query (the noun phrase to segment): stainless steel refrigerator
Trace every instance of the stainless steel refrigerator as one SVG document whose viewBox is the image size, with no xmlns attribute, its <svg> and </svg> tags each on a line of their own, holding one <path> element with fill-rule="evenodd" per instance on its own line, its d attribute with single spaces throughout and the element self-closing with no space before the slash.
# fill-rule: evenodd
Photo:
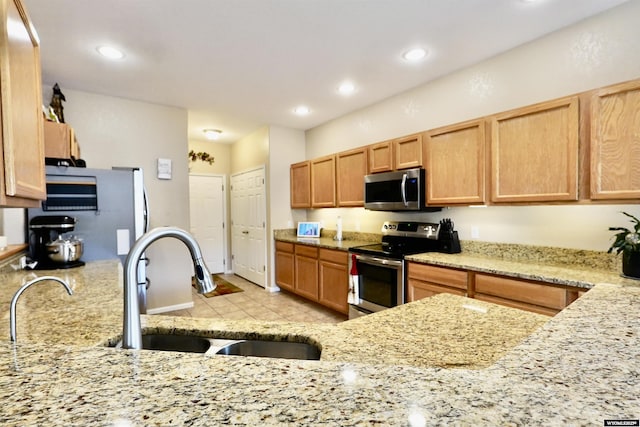
<svg viewBox="0 0 640 427">
<path fill-rule="evenodd" d="M 124 263 L 130 248 L 138 238 L 148 231 L 149 223 L 149 212 L 146 194 L 144 187 L 143 171 L 139 168 L 117 167 L 110 169 L 98 169 L 57 166 L 46 166 L 47 199 L 41 203 L 41 207 L 27 210 L 27 229 L 32 218 L 36 216 L 59 215 L 69 215 L 77 220 L 72 234 L 83 240 L 84 248 L 81 260 L 85 262 L 110 259 L 119 259 Z M 146 312 L 146 289 L 148 285 L 146 274 L 146 260 L 142 258 L 138 265 L 138 286 L 141 305 Z"/>
</svg>

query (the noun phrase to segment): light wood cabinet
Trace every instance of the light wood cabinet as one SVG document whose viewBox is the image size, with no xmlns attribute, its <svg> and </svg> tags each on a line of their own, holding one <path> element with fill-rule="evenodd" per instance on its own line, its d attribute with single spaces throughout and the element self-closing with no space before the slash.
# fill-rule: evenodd
<svg viewBox="0 0 640 427">
<path fill-rule="evenodd" d="M 80 158 L 80 151 L 73 128 L 67 124 L 54 122 L 44 120 L 44 133 L 45 157 L 70 159 L 71 158 L 77 159 Z"/>
<path fill-rule="evenodd" d="M 291 208 L 311 208 L 311 174 L 310 170 L 311 166 L 309 160 L 290 165 L 290 200 Z"/>
<path fill-rule="evenodd" d="M 423 161 L 423 138 L 421 133 L 398 138 L 393 140 L 393 147 L 395 163 L 395 169 L 399 170 L 411 168 L 422 167 Z"/>
<path fill-rule="evenodd" d="M 542 314 L 553 316 L 578 298 L 578 291 L 559 286 L 555 286 L 540 282 L 497 276 L 481 273 L 476 273 L 474 279 L 473 298 Z"/>
<path fill-rule="evenodd" d="M 339 153 L 336 156 L 336 173 L 337 195 L 337 205 L 340 207 L 351 207 L 364 206 L 364 177 L 367 173 L 368 169 L 368 151 L 365 147 L 360 148 Z"/>
<path fill-rule="evenodd" d="M 392 171 L 394 166 L 393 147 L 393 141 L 386 141 L 374 144 L 373 144 L 368 147 L 369 167 L 369 173 L 375 173 Z"/>
<path fill-rule="evenodd" d="M 335 167 L 336 161 L 335 155 L 331 155 L 311 160 L 311 208 L 317 208 L 336 207 L 336 190 Z"/>
<path fill-rule="evenodd" d="M 277 285 L 282 288 L 289 291 L 294 291 L 295 287 L 295 282 L 294 243 L 275 241 L 275 280 Z"/>
<path fill-rule="evenodd" d="M 579 121 L 579 97 L 569 97 L 515 110 L 492 116 L 491 121 L 491 201 L 496 202 L 526 202 L 575 201 L 578 197 L 578 177 Z"/>
<path fill-rule="evenodd" d="M 462 296 L 467 295 L 468 283 L 468 274 L 466 271 L 411 262 L 407 265 L 408 284 L 407 291 L 407 298 L 408 302 L 414 301 L 441 293 L 449 293 Z"/>
<path fill-rule="evenodd" d="M 319 253 L 319 302 L 325 306 L 344 314 L 348 314 L 348 306 L 347 302 L 349 285 L 348 264 L 348 252 L 320 248 Z"/>
<path fill-rule="evenodd" d="M 318 301 L 318 248 L 295 244 L 295 292 L 300 295 L 313 301 Z"/>
<path fill-rule="evenodd" d="M 640 198 L 640 81 L 637 80 L 604 88 L 595 92 L 591 102 L 591 199 L 615 199 L 624 200 Z"/>
<path fill-rule="evenodd" d="M 17 207 L 37 207 L 46 196 L 45 179 L 41 82 L 39 43 L 37 35 L 20 0 L 2 0 L 0 4 L 0 15 L 3 21 L 0 37 L 0 118 L 1 125 L 0 178 L 0 206 Z"/>
<path fill-rule="evenodd" d="M 432 130 L 425 133 L 425 161 L 427 177 L 427 204 L 434 205 L 481 204 L 485 202 L 485 185 L 486 143 L 485 120 L 475 120 Z"/>
<path fill-rule="evenodd" d="M 348 252 L 344 251 L 317 247 L 303 244 L 296 244 L 287 242 L 275 241 L 275 279 L 278 286 L 285 290 L 292 292 L 302 297 L 344 314 L 348 314 L 348 306 L 347 302 L 349 281 L 348 268 Z"/>
</svg>

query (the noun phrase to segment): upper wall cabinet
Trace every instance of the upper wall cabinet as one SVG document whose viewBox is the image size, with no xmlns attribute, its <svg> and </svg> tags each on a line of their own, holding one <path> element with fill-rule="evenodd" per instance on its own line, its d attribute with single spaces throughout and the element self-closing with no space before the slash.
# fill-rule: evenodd
<svg viewBox="0 0 640 427">
<path fill-rule="evenodd" d="M 39 39 L 20 0 L 1 0 L 0 5 L 0 14 L 3 22 L 0 37 L 0 98 L 1 142 L 2 146 L 0 164 L 0 205 L 15 207 L 37 207 L 46 195 L 45 180 L 42 103 L 39 46 Z"/>
<path fill-rule="evenodd" d="M 486 143 L 485 120 L 475 120 L 433 130 L 425 133 L 424 149 L 427 178 L 427 205 L 437 205 L 480 204 L 485 202 L 485 159 Z"/>
<path fill-rule="evenodd" d="M 578 162 L 580 115 L 578 97 L 570 97 L 538 104 L 492 116 L 491 121 L 491 202 L 522 202 L 575 201 L 578 197 Z"/>
<path fill-rule="evenodd" d="M 335 173 L 336 155 L 331 155 L 311 160 L 311 207 L 315 208 L 336 207 L 336 175 Z"/>
<path fill-rule="evenodd" d="M 310 164 L 309 160 L 290 165 L 290 199 L 292 208 L 311 208 L 311 189 L 310 178 L 311 180 Z"/>
<path fill-rule="evenodd" d="M 422 153 L 422 134 L 414 134 L 402 138 L 394 139 L 393 144 L 395 163 L 395 169 L 404 169 L 421 167 L 423 158 Z"/>
<path fill-rule="evenodd" d="M 356 207 L 364 205 L 364 177 L 367 173 L 368 167 L 368 151 L 366 147 L 359 148 L 336 154 L 336 174 L 337 196 L 337 205 L 340 207 Z"/>
<path fill-rule="evenodd" d="M 591 122 L 591 199 L 640 199 L 640 80 L 607 87 L 595 92 L 591 104 L 592 113 Z"/>
<path fill-rule="evenodd" d="M 392 171 L 394 166 L 393 147 L 392 141 L 385 141 L 368 146 L 369 168 L 369 173 L 374 173 Z"/>
</svg>

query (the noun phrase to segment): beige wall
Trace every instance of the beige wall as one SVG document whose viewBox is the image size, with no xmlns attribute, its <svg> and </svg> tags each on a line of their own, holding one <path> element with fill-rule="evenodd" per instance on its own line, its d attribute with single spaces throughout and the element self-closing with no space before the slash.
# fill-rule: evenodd
<svg viewBox="0 0 640 427">
<path fill-rule="evenodd" d="M 189 172 L 196 174 L 212 174 L 229 175 L 231 170 L 231 150 L 232 146 L 228 144 L 217 143 L 208 141 L 189 141 L 189 150 L 192 150 L 196 152 L 204 152 L 210 154 L 214 159 L 214 163 L 210 165 L 208 162 L 197 160 L 189 163 Z"/>
<path fill-rule="evenodd" d="M 67 100 L 64 106 L 66 121 L 75 129 L 81 149 L 81 156 L 90 168 L 110 168 L 114 166 L 134 166 L 143 168 L 151 215 L 151 227 L 174 226 L 189 230 L 187 112 L 183 109 L 70 90 L 61 85 Z M 190 278 L 193 268 L 186 246 L 176 240 L 162 239 L 152 244 L 147 253 L 150 260 L 148 275 L 151 281 L 148 297 L 149 310 L 165 307 L 191 304 Z M 172 159 L 173 175 L 172 180 L 159 180 L 156 174 L 158 158 Z M 45 94 L 53 86 L 47 83 L 44 87 Z"/>
<path fill-rule="evenodd" d="M 344 116 L 306 132 L 306 155 L 310 158 L 494 113 L 607 85 L 640 77 L 640 24 L 640 1 L 632 1 L 605 13 L 480 63 L 356 112 Z M 640 215 L 640 205 L 608 205 L 604 206 L 548 206 L 526 207 L 453 208 L 437 214 L 396 214 L 368 212 L 362 209 L 322 209 L 309 211 L 309 219 L 323 221 L 326 228 L 334 228 L 337 216 L 342 215 L 344 229 L 378 232 L 384 219 L 436 221 L 443 217 L 452 217 L 463 239 L 471 239 L 470 227 L 478 227 L 481 240 L 600 250 L 608 249 L 610 242 L 609 226 L 624 225 L 626 221 L 619 211 L 624 210 Z"/>
<path fill-rule="evenodd" d="M 305 139 L 303 131 L 275 126 L 270 126 L 269 131 L 269 163 L 267 185 L 268 215 L 267 220 L 268 228 L 267 236 L 271 237 L 275 229 L 291 228 L 296 222 L 306 220 L 306 210 L 290 210 L 289 165 L 305 159 Z M 275 250 L 273 239 L 269 238 L 268 245 L 268 257 L 267 264 L 269 269 L 267 278 L 271 286 L 275 286 L 275 279 L 273 254 Z"/>
<path fill-rule="evenodd" d="M 267 166 L 269 159 L 269 128 L 266 126 L 257 130 L 236 142 L 232 145 L 231 154 L 231 174 L 239 173 L 256 168 L 263 165 Z"/>
</svg>

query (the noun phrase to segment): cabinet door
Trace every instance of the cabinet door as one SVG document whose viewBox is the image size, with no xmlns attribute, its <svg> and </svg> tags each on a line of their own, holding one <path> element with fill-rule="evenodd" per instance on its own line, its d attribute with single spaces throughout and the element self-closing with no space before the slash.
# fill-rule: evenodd
<svg viewBox="0 0 640 427">
<path fill-rule="evenodd" d="M 394 166 L 393 155 L 393 148 L 392 141 L 386 141 L 369 146 L 369 173 L 374 173 L 392 171 Z"/>
<path fill-rule="evenodd" d="M 491 133 L 491 186 L 492 190 L 491 201 L 499 202 L 576 201 L 578 195 L 579 103 L 577 96 L 539 104 L 492 116 Z"/>
<path fill-rule="evenodd" d="M 433 205 L 480 204 L 485 202 L 485 157 L 486 143 L 485 120 L 476 120 L 429 131 L 426 135 L 425 142 L 425 159 L 427 178 L 427 203 Z"/>
<path fill-rule="evenodd" d="M 404 169 L 421 167 L 423 158 L 422 151 L 422 134 L 416 134 L 393 140 L 393 146 L 395 161 L 395 169 Z"/>
<path fill-rule="evenodd" d="M 368 162 L 367 149 L 363 147 L 358 149 L 348 151 L 337 154 L 336 161 L 337 205 L 341 207 L 349 207 L 364 206 L 364 177 L 367 173 Z"/>
<path fill-rule="evenodd" d="M 296 164 L 292 164 L 290 168 L 290 192 L 291 208 L 311 208 L 311 196 L 310 173 L 310 161 L 304 161 Z"/>
<path fill-rule="evenodd" d="M 0 83 L 2 135 L 2 161 L 3 175 L 0 184 L 0 205 L 7 206 L 35 207 L 46 197 L 45 181 L 42 104 L 39 46 L 38 38 L 22 4 L 19 0 L 7 0 L 0 2 L 3 31 L 0 35 Z"/>
<path fill-rule="evenodd" d="M 324 249 L 320 249 L 319 258 L 319 302 L 326 306 L 344 314 L 348 314 L 348 305 L 347 303 L 349 282 L 348 265 L 348 253 L 346 252 Z"/>
<path fill-rule="evenodd" d="M 335 165 L 335 156 L 333 155 L 311 160 L 311 208 L 336 207 Z"/>
<path fill-rule="evenodd" d="M 303 245 L 295 245 L 295 292 L 304 297 L 313 301 L 318 301 L 318 252 L 317 248 L 308 247 Z"/>
<path fill-rule="evenodd" d="M 604 88 L 596 92 L 592 99 L 591 107 L 592 111 L 591 124 L 591 199 L 640 199 L 640 81 L 635 81 Z"/>
<path fill-rule="evenodd" d="M 295 270 L 293 244 L 285 242 L 276 242 L 275 261 L 275 276 L 276 284 L 282 288 L 289 291 L 294 291 Z"/>
</svg>

